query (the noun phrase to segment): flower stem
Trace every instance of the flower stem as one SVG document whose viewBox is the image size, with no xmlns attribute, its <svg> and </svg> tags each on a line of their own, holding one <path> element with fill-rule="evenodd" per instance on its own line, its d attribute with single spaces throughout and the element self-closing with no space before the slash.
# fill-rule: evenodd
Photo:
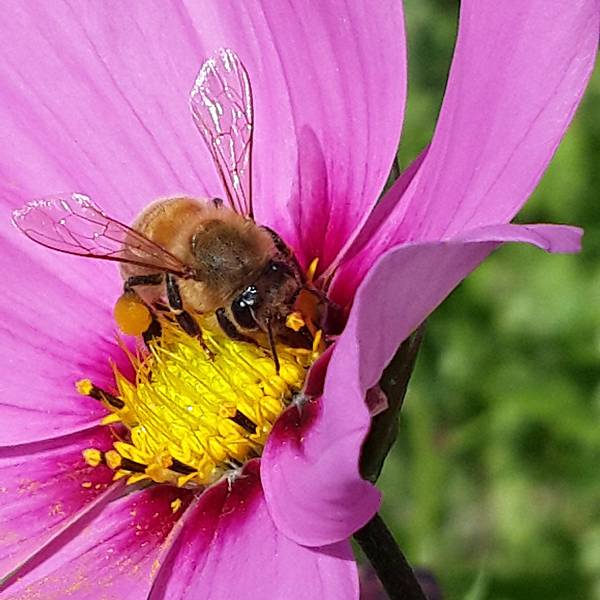
<svg viewBox="0 0 600 600">
<path fill-rule="evenodd" d="M 394 443 L 398 432 L 398 420 L 423 336 L 425 325 L 421 325 L 400 347 L 381 377 L 380 385 L 388 400 L 388 409 L 374 417 L 369 434 L 364 442 L 360 465 L 362 477 L 374 483 L 378 479 L 386 457 Z M 380 515 L 376 514 L 365 526 L 353 535 L 373 567 L 390 600 L 427 600 L 417 580 L 413 571 Z"/>
<path fill-rule="evenodd" d="M 374 483 L 376 482 L 383 467 L 384 462 L 396 439 L 398 431 L 398 421 L 400 413 L 423 337 L 425 325 L 423 323 L 399 348 L 389 365 L 385 369 L 380 381 L 380 385 L 388 400 L 388 408 L 373 418 L 370 431 L 363 445 L 360 468 L 362 477 Z"/>
<path fill-rule="evenodd" d="M 376 514 L 366 525 L 354 534 L 354 538 L 360 546 L 376 572 L 378 577 L 391 600 L 428 600 L 420 586 L 412 569 L 380 515 Z"/>
</svg>

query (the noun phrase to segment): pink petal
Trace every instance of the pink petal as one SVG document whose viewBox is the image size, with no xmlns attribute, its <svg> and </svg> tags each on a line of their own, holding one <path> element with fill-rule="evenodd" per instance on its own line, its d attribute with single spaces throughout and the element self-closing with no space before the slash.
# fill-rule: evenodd
<svg viewBox="0 0 600 600">
<path fill-rule="evenodd" d="M 5 287 L 0 297 L 0 378 L 3 392 L 0 401 L 0 415 L 6 425 L 0 431 L 0 445 L 12 445 L 54 437 L 89 427 L 99 421 L 107 410 L 97 401 L 82 396 L 75 390 L 75 381 L 87 377 L 108 390 L 115 384 L 109 362 L 111 358 L 124 367 L 124 354 L 117 346 L 111 308 L 121 289 L 120 278 L 114 266 L 53 253 L 32 243 L 10 226 L 6 206 L 0 206 L 0 219 L 6 219 L 8 230 L 0 231 L 0 269 Z"/>
<path fill-rule="evenodd" d="M 75 380 L 90 376 L 98 385 L 109 386 L 112 379 L 107 359 L 116 355 L 111 308 L 120 291 L 120 279 L 114 265 L 66 257 L 39 247 L 17 233 L 10 224 L 10 210 L 34 197 L 62 191 L 86 191 L 119 219 L 128 221 L 154 197 L 185 192 L 204 195 L 204 181 L 216 186 L 214 171 L 191 119 L 187 104 L 188 94 L 203 55 L 185 12 L 164 9 L 162 2 L 121 5 L 117 14 L 108 3 L 72 8 L 68 3 L 14 2 L 5 7 L 5 17 L 0 24 L 0 119 L 3 143 L 0 147 L 0 199 L 1 271 L 7 279 L 0 304 L 2 315 L 2 417 L 19 425 L 2 429 L 0 443 L 13 444 L 60 435 L 90 426 L 106 411 L 95 401 L 82 398 L 74 391 Z"/>
<path fill-rule="evenodd" d="M 271 520 L 264 501 L 256 463 L 250 463 L 242 476 L 235 481 L 229 490 L 226 481 L 207 490 L 190 509 L 158 576 L 150 596 L 151 600 L 181 600 L 201 598 L 216 600 L 270 598 L 297 600 L 323 598 L 330 600 L 358 598 L 357 570 L 348 541 L 325 548 L 307 548 L 297 545 L 279 532 Z"/>
<path fill-rule="evenodd" d="M 363 223 L 355 231 L 353 236 L 349 239 L 327 271 L 322 276 L 325 281 L 329 275 L 333 275 L 340 264 L 349 261 L 371 243 L 375 239 L 379 248 L 390 242 L 378 234 L 381 229 L 385 229 L 390 214 L 401 200 L 408 187 L 419 170 L 427 153 L 427 147 L 402 173 L 387 192 L 376 205 Z M 371 260 L 375 260 L 374 253 Z"/>
<path fill-rule="evenodd" d="M 49 442 L 0 449 L 0 566 L 0 580 L 38 551 L 53 538 L 91 509 L 97 501 L 106 501 L 107 491 L 112 480 L 112 472 L 106 467 L 92 468 L 85 464 L 81 451 L 89 446 L 107 450 L 111 445 L 111 436 L 104 427 L 91 430 Z"/>
<path fill-rule="evenodd" d="M 334 543 L 347 538 L 370 518 L 379 507 L 379 495 L 376 489 L 359 477 L 358 464 L 360 449 L 369 428 L 370 416 L 365 401 L 367 391 L 379 381 L 381 374 L 400 344 L 484 258 L 502 242 L 511 240 L 528 242 L 551 251 L 577 251 L 581 231 L 574 228 L 551 226 L 526 226 L 506 225 L 487 228 L 464 234 L 465 240 L 408 244 L 392 249 L 375 264 L 357 291 L 346 327 L 334 346 L 329 364 L 322 398 L 303 407 L 299 418 L 295 409 L 289 409 L 277 422 L 270 436 L 262 458 L 261 474 L 270 513 L 278 528 L 294 541 L 311 546 Z"/>
<path fill-rule="evenodd" d="M 114 6 L 110 3 L 95 3 L 85 6 L 58 1 L 52 3 L 15 1 L 5 5 L 0 31 L 3 42 L 0 49 L 0 119 L 3 143 L 0 148 L 0 180 L 4 183 L 3 198 L 16 191 L 29 198 L 72 190 L 87 193 L 119 219 L 129 221 L 145 205 L 155 198 L 184 192 L 198 196 L 205 195 L 207 187 L 218 190 L 214 170 L 191 119 L 187 103 L 190 89 L 204 54 L 185 10 L 169 8 L 159 1 Z"/>
<path fill-rule="evenodd" d="M 17 192 L 26 197 L 69 191 L 85 192 L 121 220 L 129 221 L 147 203 L 157 197 L 186 193 L 196 196 L 222 194 L 214 168 L 190 117 L 186 100 L 201 62 L 219 46 L 232 46 L 248 65 L 256 98 L 255 204 L 259 221 L 275 226 L 295 246 L 329 260 L 376 198 L 388 172 L 400 132 L 405 94 L 405 63 L 401 5 L 390 0 L 367 7 L 352 4 L 344 7 L 332 1 L 309 7 L 260 3 L 214 2 L 173 9 L 156 0 L 119 7 L 118 14 L 110 3 L 94 4 L 83 8 L 65 3 L 9 3 L 0 30 L 3 42 L 0 52 L 0 118 L 4 143 L 0 149 L 0 196 L 10 198 Z M 311 244 L 323 226 L 327 232 L 327 248 Z M 298 180 L 301 163 L 303 180 Z"/>
<path fill-rule="evenodd" d="M 257 220 L 274 228 L 298 251 L 303 261 L 321 256 L 321 267 L 326 266 L 375 201 L 386 179 L 399 139 L 405 96 L 405 47 L 401 3 L 389 0 L 367 4 L 330 0 L 314 3 L 275 3 L 255 0 L 251 2 L 212 2 L 208 11 L 206 5 L 188 2 L 188 8 L 205 50 L 224 45 L 232 48 L 239 54 L 249 70 L 255 97 L 255 199 Z"/>
<path fill-rule="evenodd" d="M 46 553 L 26 574 L 7 590 L 10 599 L 19 600 L 26 598 L 96 600 L 100 598 L 123 599 L 145 599 L 158 569 L 157 559 L 173 526 L 183 513 L 189 501 L 189 492 L 166 487 L 154 487 L 132 493 L 110 504 L 92 520 L 87 520 L 76 533 L 64 540 L 61 546 Z M 175 513 L 170 504 L 178 497 L 183 497 L 183 505 Z"/>
<path fill-rule="evenodd" d="M 527 199 L 538 182 L 571 120 L 584 91 L 595 61 L 599 34 L 600 7 L 597 0 L 566 2 L 559 0 L 531 0 L 509 3 L 492 0 L 470 0 L 461 3 L 460 30 L 447 90 L 437 127 L 426 158 L 401 201 L 389 215 L 386 225 L 380 232 L 381 248 L 405 241 L 447 239 L 464 230 L 511 220 Z"/>
</svg>

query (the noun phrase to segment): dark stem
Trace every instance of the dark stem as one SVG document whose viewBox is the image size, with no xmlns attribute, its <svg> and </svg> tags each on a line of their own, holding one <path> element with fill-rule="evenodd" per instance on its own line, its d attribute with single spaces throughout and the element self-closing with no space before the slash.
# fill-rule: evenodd
<svg viewBox="0 0 600 600">
<path fill-rule="evenodd" d="M 381 472 L 386 457 L 396 440 L 400 413 L 423 337 L 424 323 L 402 344 L 381 377 L 380 386 L 387 396 L 388 408 L 373 418 L 370 431 L 363 446 L 360 466 L 362 477 L 375 483 Z M 360 530 L 353 535 L 377 574 L 380 581 L 391 600 L 427 600 L 408 562 L 381 517 L 377 514 Z"/>
<path fill-rule="evenodd" d="M 363 478 L 375 483 L 380 475 L 385 460 L 397 437 L 400 413 L 424 334 L 425 324 L 422 324 L 408 339 L 403 342 L 390 363 L 384 371 L 380 381 L 380 386 L 387 397 L 389 408 L 373 418 L 369 433 L 363 445 L 360 466 L 361 474 Z"/>
<path fill-rule="evenodd" d="M 428 600 L 421 588 L 411 567 L 395 541 L 391 533 L 380 516 L 376 514 L 364 527 L 355 533 L 354 537 L 375 570 L 390 600 Z"/>
</svg>

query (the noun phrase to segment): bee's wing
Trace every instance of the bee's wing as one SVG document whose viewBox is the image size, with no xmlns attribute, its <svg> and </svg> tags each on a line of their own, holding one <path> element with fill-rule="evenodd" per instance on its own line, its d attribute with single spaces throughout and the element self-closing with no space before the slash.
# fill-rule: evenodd
<svg viewBox="0 0 600 600">
<path fill-rule="evenodd" d="M 253 130 L 253 104 L 251 87 L 247 71 L 237 55 L 231 49 L 219 49 L 216 54 L 202 65 L 190 95 L 190 106 L 193 118 L 206 144 L 216 166 L 225 190 L 229 204 L 237 212 L 245 216 L 253 217 L 252 202 L 252 184 L 251 173 Z"/>
<path fill-rule="evenodd" d="M 182 276 L 186 274 L 188 268 L 182 262 L 168 251 L 133 229 L 109 217 L 86 196 L 81 194 L 71 194 L 70 198 L 55 197 L 31 201 L 22 208 L 13 212 L 13 222 L 24 234 L 34 241 L 46 247 L 65 253 L 126 263 L 173 273 Z"/>
</svg>

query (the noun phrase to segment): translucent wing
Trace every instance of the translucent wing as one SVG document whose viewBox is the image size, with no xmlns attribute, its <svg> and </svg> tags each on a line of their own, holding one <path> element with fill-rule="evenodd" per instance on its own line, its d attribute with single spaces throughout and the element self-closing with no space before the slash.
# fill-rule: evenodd
<svg viewBox="0 0 600 600">
<path fill-rule="evenodd" d="M 241 215 L 253 217 L 251 167 L 253 131 L 253 108 L 251 87 L 247 71 L 237 55 L 231 49 L 221 49 L 203 64 L 190 95 L 190 106 L 193 118 L 210 152 L 224 186 L 228 201 L 233 209 Z"/>
<path fill-rule="evenodd" d="M 69 199 L 58 197 L 31 201 L 21 209 L 13 211 L 13 222 L 27 237 L 44 246 L 65 253 L 127 263 L 185 276 L 188 269 L 180 260 L 163 248 L 133 229 L 109 217 L 86 196 L 73 193 Z"/>
</svg>

